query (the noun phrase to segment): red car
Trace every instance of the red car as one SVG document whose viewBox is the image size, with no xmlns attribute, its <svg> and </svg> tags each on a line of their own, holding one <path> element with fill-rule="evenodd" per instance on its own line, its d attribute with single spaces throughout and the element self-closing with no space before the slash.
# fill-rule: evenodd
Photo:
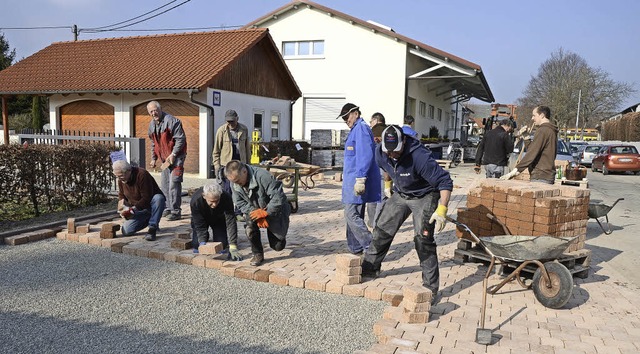
<svg viewBox="0 0 640 354">
<path fill-rule="evenodd" d="M 592 171 L 602 170 L 602 174 L 606 175 L 610 172 L 625 172 L 629 171 L 640 175 L 640 155 L 635 146 L 629 145 L 610 145 L 602 147 L 592 161 Z"/>
</svg>

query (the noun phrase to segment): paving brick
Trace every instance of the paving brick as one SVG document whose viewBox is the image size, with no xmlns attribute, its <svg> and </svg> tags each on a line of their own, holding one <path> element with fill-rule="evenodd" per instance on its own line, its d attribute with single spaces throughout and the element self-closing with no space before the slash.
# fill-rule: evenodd
<svg viewBox="0 0 640 354">
<path fill-rule="evenodd" d="M 66 240 L 69 241 L 74 242 L 78 242 L 78 237 L 80 236 L 76 233 L 67 233 Z"/>
<path fill-rule="evenodd" d="M 89 242 L 89 235 L 88 235 L 85 233 L 78 233 L 78 241 L 79 243 L 88 244 Z"/>
<path fill-rule="evenodd" d="M 357 284 L 361 283 L 362 277 L 358 275 L 349 276 L 336 273 L 334 277 L 334 280 L 338 282 L 346 285 L 350 285 Z"/>
<path fill-rule="evenodd" d="M 112 244 L 111 245 L 111 251 L 114 252 L 119 253 L 123 253 L 123 247 L 129 243 L 130 242 L 116 242 Z"/>
<path fill-rule="evenodd" d="M 65 240 L 67 235 L 67 232 L 62 231 L 57 233 L 56 234 L 56 238 L 61 240 Z"/>
<path fill-rule="evenodd" d="M 384 287 L 374 286 L 369 286 L 365 289 L 364 296 L 365 298 L 373 300 L 381 300 L 383 291 L 384 291 Z"/>
<path fill-rule="evenodd" d="M 170 251 L 169 251 L 164 254 L 164 260 L 170 262 L 176 262 L 177 260 L 177 256 L 179 255 L 180 251 L 174 250 Z"/>
<path fill-rule="evenodd" d="M 313 290 L 320 291 L 324 292 L 326 288 L 326 284 L 331 280 L 327 277 L 310 277 L 305 280 L 305 285 L 303 286 L 307 289 Z"/>
<path fill-rule="evenodd" d="M 390 338 L 390 340 L 386 343 L 394 346 L 406 348 L 414 350 L 418 347 L 418 341 L 400 338 L 393 337 L 395 338 Z M 394 352 L 398 354 L 398 351 Z"/>
<path fill-rule="evenodd" d="M 181 264 L 192 265 L 192 261 L 195 257 L 197 255 L 191 252 L 180 252 L 176 257 L 176 262 Z"/>
<path fill-rule="evenodd" d="M 289 279 L 291 276 L 290 274 L 281 272 L 274 272 L 269 275 L 269 282 L 278 285 L 284 286 L 288 286 L 289 284 Z"/>
<path fill-rule="evenodd" d="M 175 234 L 175 238 L 187 240 L 192 240 L 192 236 L 190 232 L 176 232 Z"/>
<path fill-rule="evenodd" d="M 426 302 L 430 302 L 432 298 L 432 293 L 429 289 L 419 286 L 411 286 L 409 287 L 405 287 L 401 290 L 403 290 L 403 294 L 404 300 L 411 302 L 417 303 Z"/>
<path fill-rule="evenodd" d="M 402 318 L 402 322 L 411 323 L 424 323 L 428 322 L 429 318 L 429 312 L 418 312 L 408 311 L 405 309 L 403 309 Z"/>
<path fill-rule="evenodd" d="M 338 268 L 342 268 L 357 267 L 361 266 L 362 262 L 362 258 L 361 257 L 357 255 L 347 254 L 340 254 L 336 255 L 336 269 Z"/>
<path fill-rule="evenodd" d="M 358 267 L 337 267 L 336 270 L 336 274 L 339 275 L 344 276 L 348 276 L 361 275 L 362 271 L 362 267 L 360 266 L 356 266 Z"/>
<path fill-rule="evenodd" d="M 153 259 L 164 260 L 164 255 L 168 252 L 174 251 L 168 248 L 154 247 L 149 250 L 149 254 L 148 257 Z"/>
<path fill-rule="evenodd" d="M 304 276 L 299 276 L 295 275 L 297 276 L 291 276 L 288 281 L 289 285 L 290 286 L 298 288 L 304 288 L 305 284 L 305 282 L 308 277 Z"/>
<path fill-rule="evenodd" d="M 382 300 L 389 303 L 393 306 L 398 306 L 401 302 L 403 299 L 403 294 L 402 290 L 398 289 L 385 289 L 382 293 Z"/>
<path fill-rule="evenodd" d="M 199 245 L 198 250 L 200 254 L 209 255 L 214 255 L 219 253 L 223 248 L 223 246 L 221 242 L 209 242 L 204 245 Z"/>
<path fill-rule="evenodd" d="M 261 282 L 269 282 L 270 275 L 273 273 L 272 271 L 263 269 L 257 269 L 259 270 L 255 272 L 253 278 L 253 280 Z"/>
<path fill-rule="evenodd" d="M 85 234 L 90 232 L 90 225 L 86 224 L 82 224 L 84 225 L 77 225 L 76 228 L 76 232 L 78 233 Z"/>
<path fill-rule="evenodd" d="M 254 274 L 254 273 L 258 271 L 259 268 L 258 268 L 254 266 L 240 266 L 235 269 L 235 271 L 234 276 L 238 278 L 250 280 L 253 280 Z"/>
<path fill-rule="evenodd" d="M 341 292 L 345 295 L 358 297 L 362 297 L 364 296 L 364 292 L 367 286 L 362 284 L 355 284 L 351 285 L 344 285 L 343 288 L 343 292 Z"/>
<path fill-rule="evenodd" d="M 88 243 L 91 245 L 102 247 L 108 247 L 106 246 L 107 245 L 103 246 L 103 241 L 108 239 L 101 239 L 99 236 L 99 234 L 90 234 L 88 237 Z M 111 245 L 111 243 L 109 243 L 108 246 L 109 248 Z"/>
<path fill-rule="evenodd" d="M 225 275 L 233 277 L 235 276 L 235 271 L 237 267 L 236 265 L 232 264 L 225 264 L 220 268 L 220 272 Z"/>
<path fill-rule="evenodd" d="M 226 261 L 226 256 L 222 255 L 216 255 L 218 256 L 214 256 L 209 259 L 207 259 L 205 264 L 206 268 L 219 269 L 221 269 Z"/>
<path fill-rule="evenodd" d="M 139 246 L 137 244 L 129 243 L 122 247 L 122 253 L 135 256 L 136 254 L 136 252 Z"/>
<path fill-rule="evenodd" d="M 171 240 L 171 248 L 174 248 L 180 250 L 184 250 L 191 249 L 192 247 L 192 241 L 190 240 L 181 239 L 177 238 L 175 238 Z"/>
<path fill-rule="evenodd" d="M 28 243 L 29 241 L 29 236 L 25 234 L 20 234 L 22 235 L 18 235 L 6 237 L 5 236 L 4 243 L 11 246 L 15 246 Z"/>
<path fill-rule="evenodd" d="M 398 321 L 391 319 L 381 319 L 377 321 L 376 321 L 373 326 L 373 334 L 377 336 L 382 334 L 383 332 L 383 328 L 387 327 L 395 329 L 399 323 Z"/>
<path fill-rule="evenodd" d="M 406 310 L 412 312 L 429 312 L 429 311 L 431 307 L 431 303 L 429 302 L 419 302 L 419 303 L 407 300 L 403 300 L 401 304 L 402 307 Z"/>
<path fill-rule="evenodd" d="M 68 218 L 67 221 L 67 232 L 70 233 L 76 233 L 76 225 L 75 218 Z"/>
</svg>

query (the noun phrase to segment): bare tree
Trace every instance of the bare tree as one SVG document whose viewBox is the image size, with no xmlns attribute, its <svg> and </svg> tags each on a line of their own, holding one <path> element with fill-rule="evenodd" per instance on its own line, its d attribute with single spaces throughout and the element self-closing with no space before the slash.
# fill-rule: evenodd
<svg viewBox="0 0 640 354">
<path fill-rule="evenodd" d="M 608 73 L 599 68 L 592 68 L 580 55 L 561 49 L 551 54 L 551 57 L 541 64 L 537 75 L 532 77 L 524 91 L 522 97 L 518 99 L 518 105 L 526 107 L 534 107 L 538 105 L 545 105 L 550 107 L 552 111 L 552 121 L 560 128 L 574 127 L 577 114 L 579 93 L 581 92 L 580 103 L 580 126 L 583 128 L 590 125 L 594 125 L 601 118 L 616 112 L 624 99 L 636 91 L 633 86 L 627 83 L 616 82 L 610 78 Z"/>
</svg>

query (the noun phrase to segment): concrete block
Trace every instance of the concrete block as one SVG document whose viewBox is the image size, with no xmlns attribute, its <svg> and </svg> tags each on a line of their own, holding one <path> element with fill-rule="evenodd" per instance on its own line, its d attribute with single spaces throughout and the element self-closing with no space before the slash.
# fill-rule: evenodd
<svg viewBox="0 0 640 354">
<path fill-rule="evenodd" d="M 5 244 L 13 246 L 24 244 L 29 242 L 29 236 L 26 234 L 20 234 L 22 235 L 17 235 L 13 236 L 5 237 L 4 242 Z"/>
</svg>

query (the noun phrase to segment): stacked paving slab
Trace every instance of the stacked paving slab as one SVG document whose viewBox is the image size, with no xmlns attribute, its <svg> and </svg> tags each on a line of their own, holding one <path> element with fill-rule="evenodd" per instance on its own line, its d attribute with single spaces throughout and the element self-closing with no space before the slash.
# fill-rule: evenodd
<svg viewBox="0 0 640 354">
<path fill-rule="evenodd" d="M 507 228 L 511 235 L 570 237 L 578 236 L 578 240 L 568 248 L 568 252 L 582 250 L 585 244 L 588 218 L 589 190 L 570 186 L 556 185 L 548 185 L 523 181 L 506 181 L 494 179 L 483 180 L 476 188 L 471 189 L 467 195 L 467 207 L 458 209 L 457 219 L 468 226 L 478 237 L 504 235 L 505 231 L 501 225 L 487 217 L 488 213 L 495 215 Z M 457 229 L 457 237 L 468 240 L 473 240 L 468 233 Z"/>
</svg>

